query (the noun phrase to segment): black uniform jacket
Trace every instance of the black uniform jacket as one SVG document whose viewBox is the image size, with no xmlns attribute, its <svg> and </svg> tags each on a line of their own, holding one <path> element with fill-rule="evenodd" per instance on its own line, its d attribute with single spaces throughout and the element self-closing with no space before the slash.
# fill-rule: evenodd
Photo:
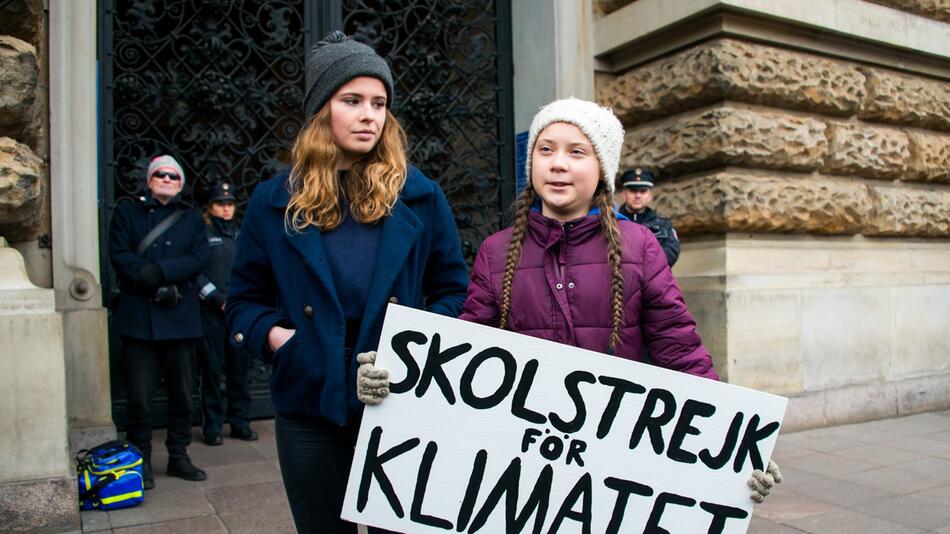
<svg viewBox="0 0 950 534">
<path fill-rule="evenodd" d="M 626 205 L 622 205 L 619 212 L 632 221 L 647 227 L 651 230 L 661 246 L 666 256 L 668 264 L 671 267 L 675 264 L 680 253 L 680 243 L 677 236 L 670 219 L 658 215 L 653 209 L 646 207 L 642 213 L 638 213 L 632 212 Z"/>
<path fill-rule="evenodd" d="M 198 277 L 199 299 L 212 311 L 223 316 L 221 306 L 225 301 L 229 288 L 231 268 L 236 251 L 239 229 L 235 220 L 227 221 L 218 217 L 211 217 L 211 223 L 206 225 L 207 240 L 210 252 L 202 273 Z"/>
<path fill-rule="evenodd" d="M 190 209 L 176 197 L 164 206 L 146 192 L 145 201 L 124 202 L 116 207 L 110 226 L 109 256 L 119 281 L 120 295 L 114 313 L 113 327 L 119 335 L 144 340 L 163 340 L 197 338 L 203 336 L 197 295 L 198 289 L 195 279 L 200 273 L 209 253 L 204 222 L 198 213 Z M 154 294 L 138 287 L 133 282 L 137 272 L 149 262 L 154 263 L 161 269 L 163 279 L 160 285 L 175 284 L 182 298 L 176 305 L 170 307 L 151 301 Z M 175 210 L 187 211 L 140 255 L 135 252 L 139 244 L 149 231 Z"/>
</svg>

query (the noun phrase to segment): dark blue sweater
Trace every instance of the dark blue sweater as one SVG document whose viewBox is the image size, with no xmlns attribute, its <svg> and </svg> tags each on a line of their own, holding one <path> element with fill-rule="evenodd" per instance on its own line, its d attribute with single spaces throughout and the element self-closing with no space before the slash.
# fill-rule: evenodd
<svg viewBox="0 0 950 534">
<path fill-rule="evenodd" d="M 351 349 L 355 346 L 366 304 L 375 266 L 382 229 L 382 223 L 370 224 L 361 223 L 355 220 L 349 210 L 349 202 L 344 199 L 341 204 L 342 216 L 341 224 L 335 230 L 322 232 L 323 244 L 339 301 L 342 306 L 346 322 L 346 346 Z"/>
</svg>

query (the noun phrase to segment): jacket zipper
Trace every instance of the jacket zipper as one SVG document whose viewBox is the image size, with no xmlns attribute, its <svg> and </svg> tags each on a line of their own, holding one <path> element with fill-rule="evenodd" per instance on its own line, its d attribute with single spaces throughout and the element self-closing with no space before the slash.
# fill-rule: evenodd
<svg viewBox="0 0 950 534">
<path fill-rule="evenodd" d="M 565 261 L 565 252 L 567 245 L 567 232 L 568 226 L 562 223 L 561 226 L 562 231 L 561 244 L 559 248 L 556 267 L 557 281 L 563 288 L 564 280 L 564 275 L 563 270 Z"/>
</svg>

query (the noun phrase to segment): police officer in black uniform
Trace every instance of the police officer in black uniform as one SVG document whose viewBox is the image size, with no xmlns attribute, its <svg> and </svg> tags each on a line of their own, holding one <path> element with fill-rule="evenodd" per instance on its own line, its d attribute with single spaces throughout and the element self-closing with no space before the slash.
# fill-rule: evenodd
<svg viewBox="0 0 950 534">
<path fill-rule="evenodd" d="M 633 221 L 649 228 L 657 239 L 665 254 L 670 268 L 674 265 L 680 253 L 680 242 L 670 219 L 658 215 L 649 205 L 653 199 L 652 190 L 655 184 L 655 176 L 650 170 L 640 167 L 624 172 L 621 178 L 623 189 L 624 204 L 620 209 L 620 213 Z"/>
<path fill-rule="evenodd" d="M 127 439 L 141 450 L 144 458 L 143 479 L 146 490 L 155 487 L 151 464 L 152 436 L 151 402 L 159 379 L 163 378 L 168 397 L 166 447 L 168 451 L 167 475 L 194 481 L 205 480 L 206 473 L 192 464 L 186 450 L 191 440 L 193 360 L 196 343 L 202 336 L 196 280 L 208 256 L 208 247 L 201 216 L 181 202 L 179 195 L 185 183 L 184 172 L 176 160 L 168 155 L 152 159 L 146 174 L 147 191 L 141 202 L 125 202 L 116 207 L 110 226 L 109 255 L 118 279 L 120 295 L 113 311 L 113 327 L 122 340 L 124 384 L 127 392 Z"/>
<path fill-rule="evenodd" d="M 204 328 L 204 344 L 201 351 L 201 388 L 203 441 L 210 446 L 222 445 L 222 426 L 226 416 L 230 427 L 230 437 L 248 441 L 258 440 L 258 434 L 250 428 L 249 421 L 250 392 L 248 380 L 249 354 L 245 350 L 235 348 L 228 340 L 228 330 L 224 313 L 224 308 L 229 285 L 231 265 L 234 257 L 239 230 L 235 216 L 235 189 L 231 183 L 219 183 L 212 186 L 207 201 L 205 214 L 207 237 L 210 255 L 198 280 L 202 320 Z M 225 395 L 222 390 L 223 385 L 226 391 L 227 407 L 225 411 Z"/>
</svg>

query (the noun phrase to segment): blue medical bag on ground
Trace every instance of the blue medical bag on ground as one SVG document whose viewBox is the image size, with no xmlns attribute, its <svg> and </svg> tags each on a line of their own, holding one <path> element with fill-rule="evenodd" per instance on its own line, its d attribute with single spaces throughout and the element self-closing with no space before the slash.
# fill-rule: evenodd
<svg viewBox="0 0 950 534">
<path fill-rule="evenodd" d="M 142 471 L 143 460 L 140 451 L 133 445 L 123 440 L 117 440 L 104 443 L 89 450 L 80 450 L 76 455 L 80 506 L 82 510 L 112 510 L 134 506 L 144 500 Z"/>
</svg>

